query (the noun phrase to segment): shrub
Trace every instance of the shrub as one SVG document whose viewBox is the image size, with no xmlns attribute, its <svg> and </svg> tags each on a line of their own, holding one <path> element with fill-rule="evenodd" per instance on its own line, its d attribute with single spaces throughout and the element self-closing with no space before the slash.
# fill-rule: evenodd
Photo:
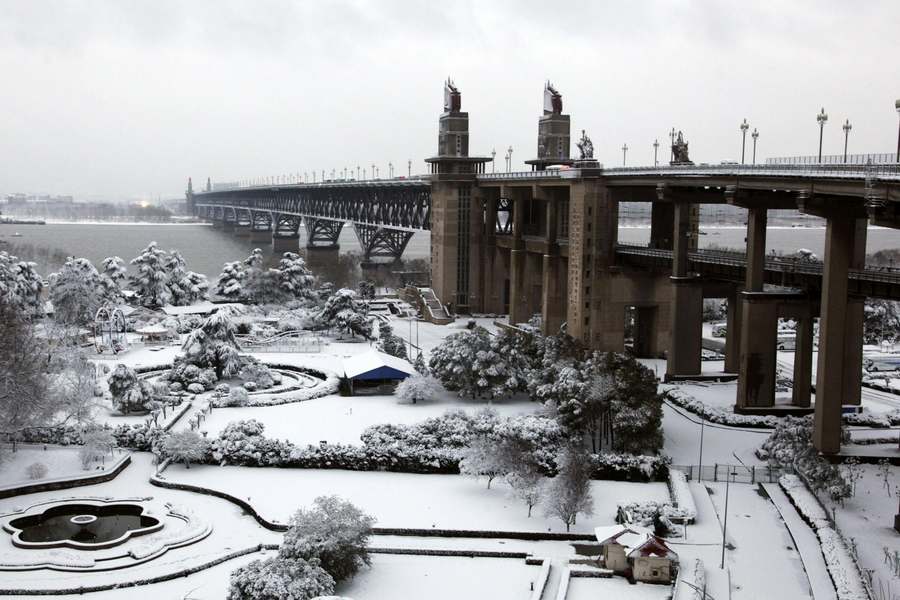
<svg viewBox="0 0 900 600">
<path fill-rule="evenodd" d="M 43 479 L 48 473 L 48 467 L 44 464 L 40 462 L 34 462 L 27 467 L 27 474 L 30 480 L 34 480 Z"/>
<path fill-rule="evenodd" d="M 227 407 L 239 407 L 246 406 L 250 400 L 246 389 L 239 387 L 230 388 L 230 391 L 226 397 L 222 399 L 221 404 Z"/>
<path fill-rule="evenodd" d="M 188 391 L 193 394 L 200 394 L 206 391 L 204 386 L 199 383 L 192 383 L 187 386 Z"/>
<path fill-rule="evenodd" d="M 257 386 L 256 382 L 250 381 L 245 381 L 243 385 L 246 390 L 249 391 L 254 391 L 256 390 L 258 386 Z"/>
<path fill-rule="evenodd" d="M 255 560 L 232 572 L 227 600 L 309 600 L 318 596 L 333 594 L 334 589 L 334 579 L 320 565 L 317 559 L 307 561 L 300 559 L 271 558 L 264 561 Z"/>
</svg>

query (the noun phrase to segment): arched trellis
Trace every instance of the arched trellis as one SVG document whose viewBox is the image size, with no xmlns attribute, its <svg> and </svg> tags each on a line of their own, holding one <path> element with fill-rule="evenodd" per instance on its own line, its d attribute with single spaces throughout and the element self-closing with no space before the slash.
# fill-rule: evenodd
<svg viewBox="0 0 900 600">
<path fill-rule="evenodd" d="M 116 307 L 102 306 L 97 311 L 94 322 L 94 341 L 97 352 L 101 354 L 107 351 L 117 354 L 127 349 L 127 322 L 121 309 Z"/>
</svg>

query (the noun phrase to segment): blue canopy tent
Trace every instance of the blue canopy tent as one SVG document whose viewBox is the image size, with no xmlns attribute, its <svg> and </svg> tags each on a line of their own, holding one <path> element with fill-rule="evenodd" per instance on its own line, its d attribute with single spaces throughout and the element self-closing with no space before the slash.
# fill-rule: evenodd
<svg viewBox="0 0 900 600">
<path fill-rule="evenodd" d="M 378 382 L 396 382 L 404 379 L 416 373 L 414 367 L 408 361 L 374 350 L 348 358 L 344 360 L 344 379 L 352 396 L 355 382 L 367 382 L 371 384 Z"/>
</svg>

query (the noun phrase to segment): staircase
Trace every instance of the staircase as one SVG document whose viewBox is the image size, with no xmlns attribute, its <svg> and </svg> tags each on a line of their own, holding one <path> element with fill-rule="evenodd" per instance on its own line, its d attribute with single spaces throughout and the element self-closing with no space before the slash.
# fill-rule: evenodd
<svg viewBox="0 0 900 600">
<path fill-rule="evenodd" d="M 454 322 L 455 319 L 448 313 L 446 309 L 440 302 L 431 288 L 419 288 L 412 286 L 408 286 L 398 291 L 398 295 L 405 301 L 414 306 L 418 309 L 423 318 L 427 321 L 435 324 L 444 325 Z"/>
</svg>

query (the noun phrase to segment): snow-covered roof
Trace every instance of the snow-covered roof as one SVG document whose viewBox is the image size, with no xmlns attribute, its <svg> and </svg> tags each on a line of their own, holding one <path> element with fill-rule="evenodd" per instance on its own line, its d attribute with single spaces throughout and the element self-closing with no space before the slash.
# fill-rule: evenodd
<svg viewBox="0 0 900 600">
<path fill-rule="evenodd" d="M 677 554 L 668 547 L 663 540 L 654 535 L 649 529 L 635 525 L 614 525 L 595 528 L 595 536 L 601 545 L 613 543 L 619 544 L 625 548 L 627 556 L 631 557 L 655 555 L 677 560 Z"/>
<path fill-rule="evenodd" d="M 344 359 L 343 364 L 344 376 L 350 379 L 368 379 L 376 378 L 380 379 L 401 378 L 415 374 L 416 372 L 412 364 L 405 360 L 378 351 L 373 349 L 367 352 Z"/>
<path fill-rule="evenodd" d="M 167 305 L 162 307 L 163 312 L 170 316 L 177 316 L 193 314 L 209 314 L 218 309 L 226 307 L 232 308 L 236 308 L 240 305 L 230 304 L 218 304 L 208 301 L 204 301 L 185 306 L 175 306 Z"/>
<path fill-rule="evenodd" d="M 136 333 L 141 334 L 147 335 L 156 334 L 165 334 L 169 332 L 169 330 L 166 326 L 158 325 L 148 325 L 135 330 Z"/>
</svg>

